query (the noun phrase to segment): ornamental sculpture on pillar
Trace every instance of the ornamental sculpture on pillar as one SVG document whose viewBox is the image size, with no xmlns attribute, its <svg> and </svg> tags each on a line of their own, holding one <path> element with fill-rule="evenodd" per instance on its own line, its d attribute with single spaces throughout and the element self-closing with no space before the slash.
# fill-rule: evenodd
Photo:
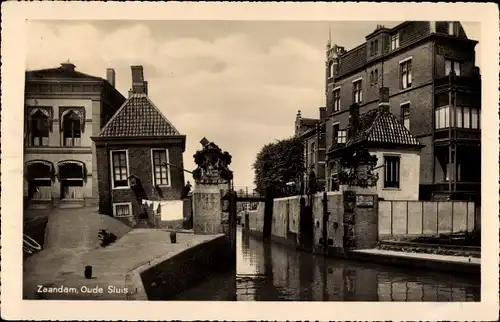
<svg viewBox="0 0 500 322">
<path fill-rule="evenodd" d="M 193 157 L 197 167 L 193 172 L 193 177 L 197 184 L 221 184 L 233 180 L 233 172 L 228 167 L 231 162 L 232 156 L 227 152 L 223 152 L 214 142 L 204 143 L 202 149 L 196 152 Z"/>
</svg>

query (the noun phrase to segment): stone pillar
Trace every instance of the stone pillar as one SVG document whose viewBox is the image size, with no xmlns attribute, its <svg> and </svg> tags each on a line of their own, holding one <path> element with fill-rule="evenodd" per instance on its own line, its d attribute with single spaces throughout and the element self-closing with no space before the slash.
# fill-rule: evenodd
<svg viewBox="0 0 500 322">
<path fill-rule="evenodd" d="M 193 172 L 193 177 L 196 183 L 192 196 L 193 200 L 193 228 L 195 234 L 217 234 L 223 232 L 222 220 L 221 189 L 221 183 L 231 182 L 232 178 L 232 172 L 227 168 L 231 161 L 231 157 L 228 152 L 223 152 L 219 147 L 212 142 L 208 143 L 202 140 L 203 148 L 194 154 L 195 163 L 199 166 Z"/>
<path fill-rule="evenodd" d="M 193 194 L 193 228 L 195 234 L 215 234 L 222 233 L 221 214 L 222 214 L 221 203 L 221 195 L 218 184 L 197 184 Z"/>
</svg>

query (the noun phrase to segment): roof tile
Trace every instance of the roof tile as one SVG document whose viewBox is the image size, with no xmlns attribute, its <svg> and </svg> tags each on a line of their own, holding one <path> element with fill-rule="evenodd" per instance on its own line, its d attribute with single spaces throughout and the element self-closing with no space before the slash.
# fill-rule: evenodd
<svg viewBox="0 0 500 322">
<path fill-rule="evenodd" d="M 98 137 L 105 137 L 156 136 L 163 136 L 180 135 L 179 131 L 173 126 L 151 101 L 146 94 L 133 94 L 122 106 L 104 127 Z"/>
</svg>

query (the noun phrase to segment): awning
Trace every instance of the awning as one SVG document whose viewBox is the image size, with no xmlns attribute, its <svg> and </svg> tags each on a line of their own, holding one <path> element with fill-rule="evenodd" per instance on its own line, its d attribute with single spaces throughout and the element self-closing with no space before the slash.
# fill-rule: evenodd
<svg viewBox="0 0 500 322">
<path fill-rule="evenodd" d="M 29 180 L 37 178 L 47 178 L 54 179 L 54 168 L 53 164 L 49 161 L 43 160 L 30 160 L 25 163 L 25 177 Z"/>
<path fill-rule="evenodd" d="M 64 160 L 57 163 L 58 169 L 58 175 L 59 179 L 81 179 L 85 180 L 87 175 L 87 170 L 84 162 L 76 160 Z"/>
</svg>

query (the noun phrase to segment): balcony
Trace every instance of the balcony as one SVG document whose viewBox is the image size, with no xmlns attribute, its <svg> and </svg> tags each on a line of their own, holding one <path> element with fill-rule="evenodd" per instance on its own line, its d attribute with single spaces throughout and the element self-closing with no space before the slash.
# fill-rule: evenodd
<svg viewBox="0 0 500 322">
<path fill-rule="evenodd" d="M 477 76 L 444 76 L 446 77 L 436 78 L 434 81 L 435 89 L 436 93 L 448 91 L 450 86 L 454 86 L 457 91 L 468 92 L 476 92 L 480 93 L 481 89 L 481 78 Z"/>
<path fill-rule="evenodd" d="M 481 140 L 481 129 L 451 128 L 451 138 L 450 136 L 450 132 L 448 128 L 443 128 L 441 129 L 436 129 L 434 133 L 434 139 L 437 146 L 440 143 L 446 144 L 451 141 L 455 141 L 458 143 L 470 143 L 475 145 L 480 144 Z"/>
</svg>

